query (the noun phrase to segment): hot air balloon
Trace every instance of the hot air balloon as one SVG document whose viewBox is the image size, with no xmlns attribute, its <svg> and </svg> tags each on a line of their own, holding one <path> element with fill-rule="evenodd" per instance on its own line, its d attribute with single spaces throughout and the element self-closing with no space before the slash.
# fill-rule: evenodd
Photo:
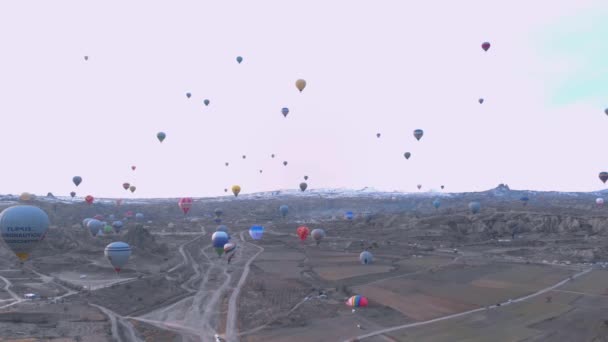
<svg viewBox="0 0 608 342">
<path fill-rule="evenodd" d="M 135 215 L 135 219 L 138 221 L 142 221 L 144 218 L 144 214 L 142 213 L 136 213 Z"/>
<path fill-rule="evenodd" d="M 410 158 L 411 154 L 410 152 L 405 152 L 404 155 L 405 158 L 408 159 Z"/>
<path fill-rule="evenodd" d="M 308 180 L 309 177 L 306 175 L 304 176 L 304 180 Z"/>
<path fill-rule="evenodd" d="M 228 234 L 222 231 L 217 231 L 212 234 L 212 244 L 218 255 L 219 256 L 221 256 L 224 252 L 224 246 L 228 241 Z"/>
<path fill-rule="evenodd" d="M 133 194 L 135 192 L 136 188 L 134 185 L 131 185 L 129 188 L 129 189 Z"/>
<path fill-rule="evenodd" d="M 287 166 L 288 162 L 286 161 L 284 161 L 283 164 L 285 166 Z"/>
<path fill-rule="evenodd" d="M 301 92 L 303 91 L 306 86 L 306 81 L 302 79 L 298 79 L 295 84 L 297 89 Z"/>
<path fill-rule="evenodd" d="M 17 205 L 4 209 L 0 214 L 0 231 L 2 238 L 6 244 L 22 262 L 28 259 L 30 253 L 36 247 L 38 242 L 44 239 L 50 223 L 48 216 L 44 211 L 37 207 L 26 205 Z"/>
<path fill-rule="evenodd" d="M 119 241 L 117 242 L 113 242 L 106 246 L 104 253 L 106 257 L 110 262 L 114 268 L 118 274 L 127 262 L 131 254 L 131 249 L 129 245 L 124 242 Z"/>
<path fill-rule="evenodd" d="M 114 214 L 110 214 L 108 217 L 109 220 L 114 220 L 115 219 L 115 215 Z"/>
<path fill-rule="evenodd" d="M 74 198 L 76 196 L 76 192 L 73 191 L 71 192 L 70 193 L 71 198 Z"/>
<path fill-rule="evenodd" d="M 87 195 L 85 198 L 86 203 L 90 205 L 94 202 L 94 197 L 90 195 Z"/>
<path fill-rule="evenodd" d="M 87 225 L 90 220 L 92 220 L 92 218 L 85 218 L 82 222 L 83 227 L 86 228 L 87 228 Z"/>
<path fill-rule="evenodd" d="M 484 51 L 488 51 L 489 47 L 490 49 L 491 44 L 488 42 L 483 42 L 481 46 Z"/>
<path fill-rule="evenodd" d="M 252 239 L 256 240 L 260 240 L 262 237 L 263 236 L 264 228 L 263 226 L 255 225 L 249 229 L 249 233 Z"/>
<path fill-rule="evenodd" d="M 418 129 L 414 130 L 414 134 L 413 132 L 415 138 L 419 141 L 420 140 L 424 133 L 422 129 Z"/>
<path fill-rule="evenodd" d="M 235 197 L 237 197 L 241 190 L 241 187 L 238 185 L 234 185 L 231 190 Z"/>
<path fill-rule="evenodd" d="M 604 199 L 602 198 L 597 198 L 596 201 L 596 205 L 599 207 L 603 206 L 604 202 Z"/>
<path fill-rule="evenodd" d="M 207 106 L 210 104 L 210 100 L 206 99 L 204 101 L 204 105 Z"/>
<path fill-rule="evenodd" d="M 103 229 L 103 233 L 106 234 L 112 234 L 114 231 L 111 225 L 107 224 L 105 224 Z"/>
<path fill-rule="evenodd" d="M 317 245 L 319 245 L 321 241 L 325 236 L 325 233 L 323 229 L 318 228 L 311 231 L 311 237 L 315 240 Z"/>
<path fill-rule="evenodd" d="M 440 207 L 441 203 L 439 199 L 434 199 L 432 203 L 436 210 L 437 209 Z"/>
<path fill-rule="evenodd" d="M 301 226 L 297 228 L 296 233 L 300 239 L 301 241 L 305 241 L 307 238 L 309 234 L 309 228 L 305 226 Z"/>
<path fill-rule="evenodd" d="M 307 183 L 305 182 L 301 182 L 299 186 L 301 191 L 303 192 L 304 191 L 307 189 Z"/>
<path fill-rule="evenodd" d="M 271 154 L 271 158 L 275 158 L 275 154 Z"/>
<path fill-rule="evenodd" d="M 189 93 L 186 93 L 187 98 L 190 98 L 191 97 L 191 93 L 187 92 Z"/>
<path fill-rule="evenodd" d="M 114 221 L 112 224 L 112 226 L 117 234 L 120 233 L 120 232 L 124 225 L 122 221 L 118 220 L 119 221 Z"/>
<path fill-rule="evenodd" d="M 373 254 L 368 251 L 364 251 L 360 254 L 359 258 L 361 263 L 365 265 L 369 264 L 373 262 Z"/>
<path fill-rule="evenodd" d="M 127 218 L 131 218 L 135 215 L 134 214 L 133 212 L 129 210 L 130 211 L 125 212 L 125 216 L 123 216 Z"/>
<path fill-rule="evenodd" d="M 520 198 L 521 203 L 522 201 L 523 206 L 526 206 L 529 200 L 530 199 L 526 196 L 524 196 Z"/>
<path fill-rule="evenodd" d="M 236 249 L 236 244 L 228 242 L 228 243 L 225 244 L 223 250 L 224 248 L 224 253 L 228 254 Z"/>
<path fill-rule="evenodd" d="M 90 56 L 84 56 L 84 60 L 87 61 L 88 61 L 89 57 Z"/>
<path fill-rule="evenodd" d="M 605 184 L 608 179 L 608 172 L 600 172 L 599 175 L 600 180 Z"/>
<path fill-rule="evenodd" d="M 90 232 L 92 236 L 96 236 L 99 232 L 104 226 L 104 224 L 100 221 L 96 219 L 92 219 L 87 222 L 87 227 Z"/>
<path fill-rule="evenodd" d="M 239 64 L 243 61 L 243 57 L 239 56 L 238 57 L 237 55 L 236 60 Z"/>
<path fill-rule="evenodd" d="M 347 211 L 345 214 L 345 218 L 348 220 L 352 220 L 354 217 L 354 213 L 351 211 Z"/>
<path fill-rule="evenodd" d="M 104 216 L 100 214 L 95 214 L 97 215 L 93 216 L 93 219 L 100 220 L 98 221 L 103 221 L 104 217 Z"/>
<path fill-rule="evenodd" d="M 421 189 L 422 185 L 420 184 L 418 184 L 417 187 L 419 190 Z"/>
<path fill-rule="evenodd" d="M 20 196 L 19 199 L 20 201 L 27 202 L 31 201 L 34 197 L 33 195 L 27 192 L 23 192 Z"/>
<path fill-rule="evenodd" d="M 82 182 L 82 178 L 79 176 L 74 176 L 72 180 L 75 185 L 77 186 Z"/>
<path fill-rule="evenodd" d="M 224 192 L 228 192 L 228 189 L 226 188 L 225 187 Z"/>
<path fill-rule="evenodd" d="M 186 197 L 179 200 L 178 203 L 179 208 L 184 212 L 184 215 L 188 214 L 188 213 L 192 206 L 193 202 L 192 198 Z"/>
<path fill-rule="evenodd" d="M 440 189 L 444 189 L 444 185 L 439 186 L 442 188 Z"/>
<path fill-rule="evenodd" d="M 157 138 L 161 143 L 165 140 L 166 136 L 167 135 L 163 132 L 158 132 L 156 136 L 157 136 Z"/>
<path fill-rule="evenodd" d="M 224 233 L 228 234 L 228 230 L 227 226 L 223 225 L 217 226 L 216 231 L 226 232 Z"/>
<path fill-rule="evenodd" d="M 376 135 L 378 139 L 379 138 L 381 137 L 381 133 L 377 133 Z"/>
<path fill-rule="evenodd" d="M 122 185 L 124 189 L 124 190 L 128 190 L 130 186 L 130 183 L 123 183 Z"/>
<path fill-rule="evenodd" d="M 246 155 L 244 155 L 243 154 L 242 159 L 246 159 Z"/>
<path fill-rule="evenodd" d="M 279 208 L 280 214 L 281 212 L 282 217 L 286 217 L 286 216 L 288 213 L 289 209 L 287 205 L 281 205 Z"/>
<path fill-rule="evenodd" d="M 214 210 L 214 213 L 216 217 L 220 217 L 223 213 L 224 212 L 220 209 L 218 208 Z"/>
<path fill-rule="evenodd" d="M 476 201 L 472 201 L 474 202 L 470 202 L 468 206 L 471 212 L 471 213 L 476 214 L 480 211 L 480 203 Z"/>
<path fill-rule="evenodd" d="M 263 169 L 262 171 L 260 168 L 259 173 L 263 173 Z"/>
<path fill-rule="evenodd" d="M 481 104 L 483 104 L 484 100 L 485 99 L 481 98 L 477 101 Z"/>
<path fill-rule="evenodd" d="M 353 307 L 367 307 L 368 305 L 368 301 L 366 297 L 358 295 L 357 295 L 350 297 L 346 302 L 347 305 Z"/>
<path fill-rule="evenodd" d="M 606 115 L 608 115 L 608 108 L 606 108 L 604 112 L 605 112 Z"/>
<path fill-rule="evenodd" d="M 131 168 L 134 172 L 136 170 L 136 166 L 131 166 Z"/>
<path fill-rule="evenodd" d="M 229 165 L 229 163 L 227 162 L 225 162 L 225 166 L 228 167 Z"/>
<path fill-rule="evenodd" d="M 286 119 L 287 114 L 288 116 L 289 110 L 289 109 L 285 107 L 283 108 L 282 108 L 281 112 Z"/>
</svg>

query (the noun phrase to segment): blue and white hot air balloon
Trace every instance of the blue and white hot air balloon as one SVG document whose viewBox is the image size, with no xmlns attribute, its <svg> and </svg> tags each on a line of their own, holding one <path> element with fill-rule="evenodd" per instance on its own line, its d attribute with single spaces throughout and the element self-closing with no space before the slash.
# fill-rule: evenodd
<svg viewBox="0 0 608 342">
<path fill-rule="evenodd" d="M 249 233 L 252 239 L 256 240 L 260 240 L 262 237 L 263 236 L 264 228 L 263 226 L 255 225 L 249 229 Z"/>
</svg>

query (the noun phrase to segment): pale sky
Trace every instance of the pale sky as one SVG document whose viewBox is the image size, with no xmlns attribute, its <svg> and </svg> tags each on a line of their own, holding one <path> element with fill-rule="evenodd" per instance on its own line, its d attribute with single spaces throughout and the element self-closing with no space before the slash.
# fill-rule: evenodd
<svg viewBox="0 0 608 342">
<path fill-rule="evenodd" d="M 367 186 L 383 190 L 416 191 L 416 185 L 453 192 L 485 190 L 504 182 L 517 189 L 576 191 L 591 191 L 604 188 L 597 175 L 608 168 L 603 142 L 608 131 L 608 39 L 608 4 L 605 0 L 421 1 L 285 1 L 9 1 L 0 3 L 0 110 L 4 150 L 0 193 L 68 194 L 74 190 L 79 196 L 114 197 L 164 197 L 224 195 L 223 189 L 239 183 L 244 193 L 296 188 L 306 174 L 310 188 L 360 188 Z M 293 83 L 299 78 L 307 79 L 308 86 L 301 95 Z M 134 195 L 122 190 L 123 181 L 138 186 Z M 426 133 L 418 143 L 411 132 L 420 127 Z M 77 189 L 70 180 L 77 174 L 84 180 Z M 168 135 L 162 145 L 155 137 L 160 130 Z M 493 46 L 485 53 L 479 45 L 488 40 Z M 282 106 L 291 109 L 286 120 L 281 114 Z M 413 154 L 408 161 L 402 156 L 407 150 Z M 235 59 L 240 55 L 245 59 L 239 66 Z"/>
</svg>

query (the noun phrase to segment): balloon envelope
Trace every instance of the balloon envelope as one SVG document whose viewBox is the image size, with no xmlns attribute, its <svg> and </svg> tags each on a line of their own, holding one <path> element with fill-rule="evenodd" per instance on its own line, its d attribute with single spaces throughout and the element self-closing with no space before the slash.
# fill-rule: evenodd
<svg viewBox="0 0 608 342">
<path fill-rule="evenodd" d="M 300 183 L 299 187 L 301 191 L 305 191 L 307 188 L 307 183 L 305 182 L 301 182 L 303 183 Z"/>
<path fill-rule="evenodd" d="M 228 243 L 225 244 L 223 248 L 225 253 L 229 253 L 233 251 L 236 247 L 236 244 L 228 242 Z"/>
<path fill-rule="evenodd" d="M 76 195 L 76 192 L 72 192 L 74 191 L 70 192 L 70 195 L 73 199 Z"/>
<path fill-rule="evenodd" d="M 435 208 L 438 209 L 440 207 L 441 203 L 439 199 L 435 199 L 432 203 Z"/>
<path fill-rule="evenodd" d="M 600 180 L 605 184 L 608 179 L 608 172 L 600 172 L 599 175 Z"/>
<path fill-rule="evenodd" d="M 289 209 L 287 205 L 281 205 L 279 208 L 279 210 L 282 216 L 285 217 L 288 213 Z"/>
<path fill-rule="evenodd" d="M 134 185 L 131 185 L 129 188 L 129 189 L 133 194 L 135 192 L 136 188 Z"/>
<path fill-rule="evenodd" d="M 158 132 L 156 136 L 157 136 L 157 138 L 161 143 L 165 140 L 166 136 L 167 135 L 163 132 Z"/>
<path fill-rule="evenodd" d="M 356 295 L 349 298 L 346 303 L 348 306 L 355 307 L 367 307 L 368 305 L 368 301 L 366 297 L 358 295 Z"/>
<path fill-rule="evenodd" d="M 243 61 L 243 57 L 239 56 L 236 58 L 236 60 L 239 64 Z"/>
<path fill-rule="evenodd" d="M 82 178 L 79 176 L 74 176 L 72 180 L 75 185 L 77 186 L 82 182 Z"/>
<path fill-rule="evenodd" d="M 208 106 L 210 104 L 210 100 L 206 99 L 204 101 L 205 106 Z"/>
<path fill-rule="evenodd" d="M 255 225 L 249 229 L 249 233 L 252 239 L 256 240 L 260 240 L 262 237 L 263 236 L 264 228 L 263 226 Z"/>
<path fill-rule="evenodd" d="M 92 236 L 96 236 L 100 230 L 104 227 L 104 224 L 100 221 L 96 219 L 91 219 L 87 224 L 87 228 L 88 228 Z"/>
<path fill-rule="evenodd" d="M 288 115 L 289 111 L 289 109 L 285 107 L 281 109 L 281 111 L 284 117 L 286 117 Z"/>
<path fill-rule="evenodd" d="M 480 203 L 475 201 L 471 202 L 470 202 L 468 206 L 469 206 L 470 211 L 474 214 L 478 213 L 480 210 Z"/>
<path fill-rule="evenodd" d="M 310 232 L 308 227 L 304 226 L 301 226 L 297 228 L 296 233 L 300 239 L 302 241 L 306 240 Z"/>
<path fill-rule="evenodd" d="M 237 197 L 241 190 L 241 187 L 239 185 L 236 185 L 232 186 L 232 191 L 235 197 Z"/>
<path fill-rule="evenodd" d="M 86 203 L 90 205 L 91 204 L 94 202 L 94 197 L 90 195 L 87 195 L 85 198 Z"/>
<path fill-rule="evenodd" d="M 359 258 L 361 263 L 365 265 L 368 264 L 372 263 L 373 259 L 373 254 L 368 251 L 364 251 L 360 254 Z"/>
<path fill-rule="evenodd" d="M 130 184 L 128 183 L 123 183 L 122 185 L 124 189 L 124 190 L 128 190 L 130 186 Z"/>
<path fill-rule="evenodd" d="M 122 221 L 118 220 L 119 221 L 114 221 L 112 224 L 112 226 L 114 229 L 116 233 L 120 233 L 120 232 L 124 225 Z"/>
<path fill-rule="evenodd" d="M 4 209 L 0 214 L 0 231 L 2 238 L 6 244 L 15 254 L 21 261 L 27 260 L 31 251 L 35 248 L 38 242 L 44 239 L 50 223 L 48 216 L 43 210 L 35 206 L 23 205 L 19 205 Z"/>
<path fill-rule="evenodd" d="M 136 213 L 135 217 L 137 221 L 140 221 L 144 219 L 144 214 L 142 213 Z"/>
<path fill-rule="evenodd" d="M 488 51 L 488 50 L 491 46 L 492 45 L 488 42 L 483 42 L 481 46 L 484 51 Z"/>
<path fill-rule="evenodd" d="M 178 203 L 179 208 L 182 210 L 185 215 L 188 214 L 188 213 L 191 208 L 193 204 L 193 202 L 192 198 L 186 197 L 179 200 Z"/>
<path fill-rule="evenodd" d="M 417 129 L 413 131 L 415 132 L 413 133 L 415 138 L 419 141 L 424 134 L 423 130 L 421 129 Z"/>
<path fill-rule="evenodd" d="M 354 215 L 352 211 L 347 211 L 345 214 L 345 218 L 348 220 L 352 220 L 354 217 Z"/>
<path fill-rule="evenodd" d="M 311 236 L 316 242 L 317 244 L 318 245 L 325 236 L 325 233 L 323 229 L 318 228 L 313 230 L 312 229 Z"/>
<path fill-rule="evenodd" d="M 405 158 L 408 159 L 411 157 L 411 153 L 409 152 L 405 152 L 404 155 Z"/>
<path fill-rule="evenodd" d="M 131 254 L 131 248 L 127 243 L 118 241 L 120 242 L 114 242 L 107 245 L 103 253 L 110 262 L 114 268 L 116 272 L 120 272 L 120 271 L 124 266 L 127 262 Z"/>
<path fill-rule="evenodd" d="M 297 89 L 301 92 L 303 91 L 306 86 L 306 81 L 302 79 L 298 79 L 295 84 Z"/>
</svg>

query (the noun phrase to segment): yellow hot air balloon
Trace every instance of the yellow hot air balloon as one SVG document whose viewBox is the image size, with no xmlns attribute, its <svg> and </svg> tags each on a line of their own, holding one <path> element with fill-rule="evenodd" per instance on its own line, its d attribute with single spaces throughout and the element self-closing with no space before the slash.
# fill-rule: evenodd
<svg viewBox="0 0 608 342">
<path fill-rule="evenodd" d="M 239 185 L 236 185 L 232 186 L 232 191 L 235 197 L 237 197 L 241 190 L 241 187 Z"/>
<path fill-rule="evenodd" d="M 30 193 L 26 192 L 24 192 L 20 195 L 19 200 L 22 201 L 31 201 L 33 197 Z"/>
<path fill-rule="evenodd" d="M 298 79 L 295 84 L 297 88 L 301 93 L 306 86 L 306 81 L 303 79 Z"/>
</svg>

